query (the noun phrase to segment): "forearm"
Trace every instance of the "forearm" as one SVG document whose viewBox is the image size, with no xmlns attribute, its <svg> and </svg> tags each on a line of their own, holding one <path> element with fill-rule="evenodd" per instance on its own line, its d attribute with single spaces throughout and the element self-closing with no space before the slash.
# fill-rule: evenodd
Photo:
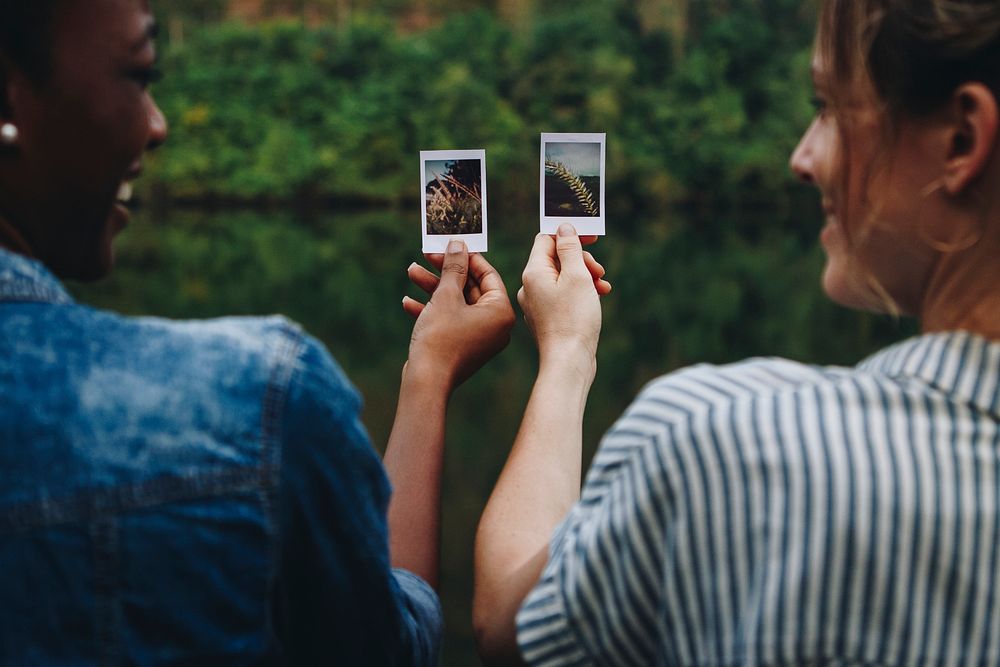
<svg viewBox="0 0 1000 667">
<path fill-rule="evenodd" d="M 384 457 L 384 464 L 393 489 L 388 514 L 391 565 L 413 572 L 437 588 L 439 567 L 441 486 L 445 431 L 446 412 L 450 383 L 436 375 L 434 369 L 410 365 L 402 378 L 397 412 Z"/>
<path fill-rule="evenodd" d="M 544 357 L 519 431 L 510 455 L 481 519 L 476 542 L 474 621 L 481 652 L 488 660 L 516 656 L 515 614 L 529 591 L 538 580 L 547 558 L 548 543 L 555 528 L 580 496 L 583 414 L 594 371 L 593 361 L 584 355 L 568 352 Z"/>
</svg>

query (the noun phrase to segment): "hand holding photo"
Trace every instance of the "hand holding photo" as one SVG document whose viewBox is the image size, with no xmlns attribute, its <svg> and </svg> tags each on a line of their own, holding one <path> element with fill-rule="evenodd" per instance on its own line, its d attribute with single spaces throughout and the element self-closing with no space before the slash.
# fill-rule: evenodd
<svg viewBox="0 0 1000 667">
<path fill-rule="evenodd" d="M 470 252 L 485 252 L 487 248 L 487 223 L 485 150 L 462 150 L 458 151 L 421 151 L 422 227 L 423 253 L 443 253 L 451 239 L 459 238 L 465 242 Z"/>
<path fill-rule="evenodd" d="M 554 234 L 562 222 L 572 223 L 581 235 L 605 235 L 604 217 L 605 201 L 605 149 L 606 135 L 602 133 L 581 134 L 543 133 L 541 137 L 541 188 L 540 207 L 541 229 L 543 233 Z"/>
</svg>

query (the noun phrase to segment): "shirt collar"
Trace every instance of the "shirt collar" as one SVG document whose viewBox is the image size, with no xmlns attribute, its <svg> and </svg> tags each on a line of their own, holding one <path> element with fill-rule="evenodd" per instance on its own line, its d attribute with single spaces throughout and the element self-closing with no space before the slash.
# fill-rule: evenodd
<svg viewBox="0 0 1000 667">
<path fill-rule="evenodd" d="M 57 304 L 73 304 L 73 300 L 60 282 L 44 265 L 39 262 L 0 248 L 0 302 L 37 302 Z"/>
<path fill-rule="evenodd" d="M 969 405 L 977 406 L 995 414 L 1000 413 L 1000 343 L 968 332 L 958 331 L 922 335 L 909 339 L 873 355 L 858 366 L 861 370 L 896 377 L 909 377 L 918 379 L 943 392 L 958 397 Z"/>
</svg>

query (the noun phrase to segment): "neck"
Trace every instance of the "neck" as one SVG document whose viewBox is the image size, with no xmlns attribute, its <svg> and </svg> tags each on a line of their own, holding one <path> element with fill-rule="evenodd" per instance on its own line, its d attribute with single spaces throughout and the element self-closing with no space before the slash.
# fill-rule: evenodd
<svg viewBox="0 0 1000 667">
<path fill-rule="evenodd" d="M 1000 247 L 1000 235 L 995 234 L 983 239 L 973 248 L 943 256 L 934 269 L 926 291 L 921 312 L 921 326 L 925 333 L 954 330 L 968 331 L 993 340 L 1000 340 L 1000 262 L 997 258 Z"/>
<path fill-rule="evenodd" d="M 25 238 L 18 229 L 8 222 L 4 217 L 0 216 L 0 247 L 21 255 L 31 258 L 35 258 L 34 254 Z"/>
</svg>

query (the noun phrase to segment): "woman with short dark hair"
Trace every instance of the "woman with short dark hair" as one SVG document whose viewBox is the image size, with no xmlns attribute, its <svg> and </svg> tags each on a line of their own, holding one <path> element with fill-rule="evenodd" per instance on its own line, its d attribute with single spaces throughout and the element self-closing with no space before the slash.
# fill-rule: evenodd
<svg viewBox="0 0 1000 667">
<path fill-rule="evenodd" d="M 99 278 L 113 268 L 112 239 L 128 225 L 132 181 L 141 174 L 143 154 L 165 142 L 168 127 L 149 90 L 156 73 L 153 18 L 147 0 L 0 0 L 0 367 L 0 664 L 238 664 L 436 665 L 441 635 L 441 609 L 436 595 L 441 473 L 446 402 L 453 389 L 506 344 L 514 317 L 501 280 L 480 255 L 469 256 L 461 242 L 436 259 L 442 276 L 411 268 L 415 281 L 433 293 L 428 306 L 406 299 L 404 309 L 417 317 L 384 470 L 359 419 L 360 397 L 323 346 L 284 318 L 237 318 L 192 322 L 124 317 L 74 303 L 59 280 Z"/>
</svg>

